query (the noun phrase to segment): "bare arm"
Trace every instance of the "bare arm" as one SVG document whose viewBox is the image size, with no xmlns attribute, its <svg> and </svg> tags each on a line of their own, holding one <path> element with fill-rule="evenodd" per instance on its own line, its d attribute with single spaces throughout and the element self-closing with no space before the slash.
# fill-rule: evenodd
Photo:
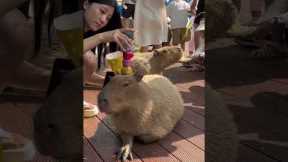
<svg viewBox="0 0 288 162">
<path fill-rule="evenodd" d="M 11 10 L 15 8 L 22 3 L 28 0 L 1 0 L 0 3 L 0 17 L 1 17 L 5 14 Z"/>
<path fill-rule="evenodd" d="M 198 3 L 199 0 L 193 0 L 191 6 L 191 13 L 195 15 L 196 15 L 196 7 Z"/>
<path fill-rule="evenodd" d="M 106 39 L 104 35 L 106 34 L 101 33 L 99 34 L 97 34 L 88 38 L 84 39 L 83 44 L 83 52 L 85 53 L 90 50 L 94 48 L 101 43 L 107 42 L 110 40 L 107 40 L 107 37 Z"/>
<path fill-rule="evenodd" d="M 110 31 L 97 34 L 88 38 L 84 39 L 83 44 L 83 51 L 84 53 L 94 48 L 101 43 L 110 42 L 115 42 L 123 49 L 125 49 L 132 46 L 132 40 L 122 32 L 133 32 L 133 29 L 118 29 L 116 30 Z"/>
<path fill-rule="evenodd" d="M 191 9 L 196 9 L 197 4 L 199 0 L 193 0 L 191 5 Z"/>
</svg>

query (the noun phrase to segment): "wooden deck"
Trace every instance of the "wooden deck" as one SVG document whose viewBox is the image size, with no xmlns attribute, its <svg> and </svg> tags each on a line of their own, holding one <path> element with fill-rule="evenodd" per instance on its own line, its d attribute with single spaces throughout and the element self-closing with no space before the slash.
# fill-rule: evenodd
<svg viewBox="0 0 288 162">
<path fill-rule="evenodd" d="M 282 60 L 272 60 L 254 61 L 244 58 L 249 54 L 249 50 L 236 47 L 226 47 L 228 48 L 208 51 L 208 58 L 209 66 L 206 72 L 206 79 L 210 85 L 223 95 L 223 97 L 232 113 L 237 124 L 240 141 L 238 162 L 286 162 L 288 158 L 288 136 L 286 123 L 288 123 L 288 63 Z M 176 84 L 184 99 L 186 111 L 185 115 L 174 131 L 167 137 L 159 142 L 149 145 L 136 144 L 133 151 L 135 159 L 134 161 L 150 161 L 154 162 L 161 161 L 182 161 L 193 162 L 204 161 L 204 118 L 205 114 L 203 89 L 204 85 L 204 73 L 184 72 L 180 71 L 176 66 L 165 73 Z M 115 153 L 119 147 L 120 143 L 117 137 L 105 122 L 105 114 L 101 114 L 97 117 L 84 120 L 84 149 L 85 161 L 89 162 L 114 161 Z M 17 100 L 6 100 L 0 99 L 0 127 L 4 128 L 12 132 L 20 134 L 28 138 L 32 139 L 32 114 L 41 106 L 41 101 L 33 100 L 27 101 L 23 99 Z M 85 90 L 84 94 L 88 101 L 96 103 L 97 91 L 89 90 Z M 38 154 L 32 162 L 56 162 L 52 158 L 43 156 Z"/>
<path fill-rule="evenodd" d="M 251 49 L 242 48 L 237 46 L 231 46 L 226 48 L 210 50 L 208 52 L 208 57 L 209 66 L 206 73 L 206 82 L 222 94 L 225 101 L 234 116 L 238 128 L 238 132 L 241 144 L 239 149 L 238 162 L 275 162 L 277 161 L 284 162 L 288 161 L 288 134 L 287 130 L 288 116 L 288 60 L 278 59 L 255 60 L 247 59 L 247 57 L 250 53 Z"/>
<path fill-rule="evenodd" d="M 176 126 L 175 130 L 162 140 L 154 144 L 146 145 L 135 143 L 133 150 L 135 161 L 156 162 L 161 161 L 166 162 L 173 161 L 196 162 L 204 162 L 205 139 L 204 130 L 204 117 L 205 113 L 204 104 L 204 73 L 194 73 L 181 71 L 181 69 L 176 66 L 176 67 L 169 69 L 166 74 L 177 86 L 183 97 L 185 102 L 185 114 L 180 123 Z M 90 162 L 110 162 L 115 161 L 115 152 L 120 148 L 120 142 L 116 135 L 105 121 L 106 114 L 101 113 L 97 117 L 86 119 L 84 121 L 84 151 L 85 161 Z M 41 105 L 43 101 L 39 100 L 18 98 L 13 99 L 9 98 L 8 100 L 4 99 L 0 100 L 0 127 L 12 132 L 22 135 L 27 138 L 32 139 L 33 135 L 32 131 L 33 129 L 32 117 L 34 113 Z M 99 90 L 85 90 L 84 95 L 85 99 L 90 102 L 95 103 Z M 57 162 L 53 158 L 47 157 L 37 154 L 37 155 L 32 162 Z"/>
<path fill-rule="evenodd" d="M 167 71 L 166 75 L 175 83 L 182 95 L 185 101 L 185 114 L 183 118 L 172 132 L 165 138 L 156 143 L 146 145 L 135 143 L 133 148 L 134 160 L 136 162 L 140 161 L 147 162 L 168 162 L 172 161 L 195 162 L 204 162 L 205 139 L 204 128 L 204 114 L 205 116 L 204 107 L 204 73 L 196 73 L 191 75 L 191 72 L 182 72 L 178 66 Z M 84 154 L 87 162 L 105 161 L 106 162 L 115 161 L 115 152 L 117 152 L 121 144 L 117 134 L 114 133 L 105 119 L 106 114 L 102 113 L 97 116 L 97 117 L 89 119 L 85 119 L 84 122 L 85 147 Z M 84 97 L 88 102 L 96 103 L 96 97 L 99 91 L 93 90 L 84 90 Z"/>
</svg>

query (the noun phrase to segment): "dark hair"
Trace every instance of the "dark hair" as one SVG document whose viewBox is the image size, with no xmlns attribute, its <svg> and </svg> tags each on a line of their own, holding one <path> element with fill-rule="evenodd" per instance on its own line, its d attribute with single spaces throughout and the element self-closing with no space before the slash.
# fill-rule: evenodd
<svg viewBox="0 0 288 162">
<path fill-rule="evenodd" d="M 111 6 L 115 8 L 117 7 L 117 1 L 115 0 L 88 0 L 89 3 L 94 3 L 92 2 L 96 3 L 105 4 Z"/>
<path fill-rule="evenodd" d="M 89 31 L 85 33 L 84 34 L 84 38 L 86 38 L 92 36 L 96 34 L 113 30 L 117 29 L 122 28 L 121 19 L 120 15 L 117 11 L 116 6 L 114 12 L 114 13 L 109 21 L 106 26 L 97 31 L 93 32 L 94 31 Z M 98 51 L 97 51 L 99 55 L 98 60 L 98 68 L 100 68 L 101 62 L 101 57 L 105 57 L 106 53 L 109 52 L 113 52 L 117 51 L 118 47 L 118 45 L 114 42 L 110 42 L 109 49 L 105 48 L 105 44 L 107 43 L 103 43 L 97 46 L 98 47 Z M 104 53 L 101 52 L 104 50 Z"/>
</svg>

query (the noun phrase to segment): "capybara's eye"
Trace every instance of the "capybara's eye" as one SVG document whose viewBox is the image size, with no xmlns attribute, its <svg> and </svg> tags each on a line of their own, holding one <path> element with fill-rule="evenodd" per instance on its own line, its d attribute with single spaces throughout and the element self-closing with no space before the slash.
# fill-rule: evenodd
<svg viewBox="0 0 288 162">
<path fill-rule="evenodd" d="M 160 54 L 160 52 L 156 50 L 155 49 L 154 54 L 155 56 L 159 56 Z"/>
</svg>

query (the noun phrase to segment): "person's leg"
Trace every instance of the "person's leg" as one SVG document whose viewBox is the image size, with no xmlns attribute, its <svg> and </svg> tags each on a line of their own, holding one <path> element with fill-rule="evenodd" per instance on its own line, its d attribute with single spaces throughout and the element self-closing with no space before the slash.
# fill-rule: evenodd
<svg viewBox="0 0 288 162">
<path fill-rule="evenodd" d="M 88 51 L 90 52 L 85 53 L 83 59 L 84 64 L 83 66 L 84 78 L 84 82 L 88 82 L 99 83 L 99 79 L 104 79 L 95 73 L 96 72 L 97 64 L 97 58 L 92 51 Z"/>
<path fill-rule="evenodd" d="M 5 87 L 13 77 L 16 71 L 26 58 L 32 56 L 33 52 L 33 24 L 27 21 L 26 17 L 17 9 L 11 11 L 4 16 L 0 17 L 0 36 L 1 34 L 0 41 L 0 76 L 1 74 L 0 81 L 0 94 Z"/>
<path fill-rule="evenodd" d="M 176 46 L 180 44 L 181 42 L 181 29 L 177 28 L 178 29 L 172 29 L 172 45 Z"/>
<path fill-rule="evenodd" d="M 170 26 L 168 29 L 167 42 L 162 43 L 162 46 L 170 46 L 171 44 L 172 36 L 172 32 Z"/>
<path fill-rule="evenodd" d="M 195 39 L 194 44 L 195 42 L 194 46 L 195 44 L 195 51 L 199 46 L 199 42 L 201 33 L 196 31 L 194 33 L 194 41 Z"/>
<path fill-rule="evenodd" d="M 197 39 L 195 41 L 196 46 L 195 47 L 195 53 L 193 53 L 192 58 L 191 60 L 182 64 L 186 67 L 190 69 L 188 70 L 195 71 L 204 71 L 205 69 L 204 63 L 205 51 L 205 44 L 204 31 L 198 31 L 194 33 L 197 37 Z"/>
<path fill-rule="evenodd" d="M 197 41 L 197 45 L 195 53 L 195 57 L 204 57 L 205 49 L 205 38 L 204 31 L 199 31 L 195 33 L 199 33 L 197 35 L 199 36 Z"/>
<path fill-rule="evenodd" d="M 183 41 L 180 43 L 180 45 L 185 54 L 185 58 L 187 55 L 186 56 L 187 52 L 185 49 L 185 43 L 187 42 Z"/>
<path fill-rule="evenodd" d="M 193 57 L 192 56 L 195 51 L 195 36 L 194 31 L 191 31 L 191 38 L 189 42 L 189 55 L 190 53 L 189 57 Z"/>
<path fill-rule="evenodd" d="M 84 84 L 87 83 L 94 84 L 92 85 L 97 85 L 101 86 L 101 82 L 105 79 L 103 78 L 102 78 L 98 75 L 95 72 L 95 71 L 97 67 L 97 58 L 92 51 L 90 51 L 86 53 L 85 52 L 83 60 L 84 64 L 83 67 L 84 79 L 83 77 Z M 99 109 L 97 105 L 92 104 L 85 101 L 85 97 L 84 99 L 83 104 L 83 116 L 86 117 L 92 117 L 96 116 L 99 112 Z"/>
</svg>

